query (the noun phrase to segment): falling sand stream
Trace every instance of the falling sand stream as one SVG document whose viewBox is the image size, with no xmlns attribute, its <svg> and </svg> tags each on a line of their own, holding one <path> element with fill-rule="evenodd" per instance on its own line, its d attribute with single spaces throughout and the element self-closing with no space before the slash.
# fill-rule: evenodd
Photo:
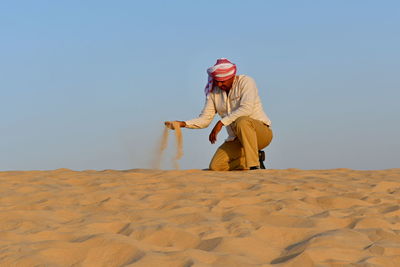
<svg viewBox="0 0 400 267">
<path fill-rule="evenodd" d="M 179 168 L 179 159 L 181 159 L 183 155 L 183 140 L 182 133 L 179 122 L 175 121 L 174 121 L 169 124 L 169 126 L 165 125 L 161 139 L 160 145 L 157 150 L 155 155 L 155 159 L 153 163 L 153 168 L 158 169 L 160 168 L 162 157 L 166 148 L 167 148 L 168 144 L 168 138 L 170 128 L 175 130 L 176 148 L 176 153 L 174 158 L 173 159 L 173 165 L 176 170 L 180 169 Z"/>
</svg>

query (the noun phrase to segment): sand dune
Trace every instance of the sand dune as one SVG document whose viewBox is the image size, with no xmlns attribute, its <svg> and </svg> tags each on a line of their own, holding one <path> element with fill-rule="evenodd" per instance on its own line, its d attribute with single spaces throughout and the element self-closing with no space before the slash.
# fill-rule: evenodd
<svg viewBox="0 0 400 267">
<path fill-rule="evenodd" d="M 195 170 L 179 171 L 138 170 L 116 171 L 73 171 L 64 168 L 52 171 L 19 171 L 0 172 L 0 266 L 164 266 L 200 267 L 213 266 L 373 266 L 400 267 L 400 168 L 378 171 L 357 171 L 345 169 L 303 171 L 298 169 L 231 172 L 216 172 Z"/>
</svg>

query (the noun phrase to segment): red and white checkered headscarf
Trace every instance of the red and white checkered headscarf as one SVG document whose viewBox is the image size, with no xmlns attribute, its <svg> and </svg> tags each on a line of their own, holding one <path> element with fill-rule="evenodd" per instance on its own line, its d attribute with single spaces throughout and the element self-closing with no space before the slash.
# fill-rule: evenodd
<svg viewBox="0 0 400 267">
<path fill-rule="evenodd" d="M 225 58 L 219 58 L 214 66 L 211 67 L 207 69 L 208 76 L 208 80 L 207 84 L 205 88 L 205 94 L 208 95 L 211 91 L 213 87 L 213 80 L 222 81 L 228 80 L 236 75 L 236 69 L 237 71 L 236 65 Z"/>
</svg>

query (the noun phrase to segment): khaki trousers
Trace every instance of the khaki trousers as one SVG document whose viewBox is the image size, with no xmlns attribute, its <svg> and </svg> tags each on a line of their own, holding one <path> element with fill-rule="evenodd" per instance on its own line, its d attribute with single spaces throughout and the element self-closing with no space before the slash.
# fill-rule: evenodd
<svg viewBox="0 0 400 267">
<path fill-rule="evenodd" d="M 220 171 L 247 169 L 254 166 L 259 166 L 259 162 L 258 151 L 269 145 L 273 137 L 272 130 L 262 122 L 246 116 L 242 116 L 232 123 L 232 128 L 237 137 L 234 141 L 229 141 L 224 143 L 218 148 L 211 161 L 209 167 L 211 170 Z"/>
</svg>

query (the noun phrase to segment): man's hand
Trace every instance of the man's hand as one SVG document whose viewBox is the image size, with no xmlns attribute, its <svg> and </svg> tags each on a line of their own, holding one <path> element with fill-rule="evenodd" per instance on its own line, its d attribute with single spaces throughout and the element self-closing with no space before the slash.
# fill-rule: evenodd
<svg viewBox="0 0 400 267">
<path fill-rule="evenodd" d="M 174 130 L 173 121 L 166 121 L 164 122 L 165 126 L 166 126 L 170 129 Z M 186 123 L 183 121 L 175 121 L 178 122 L 181 128 L 182 128 L 186 127 Z"/>
<path fill-rule="evenodd" d="M 218 133 L 220 132 L 223 126 L 222 122 L 220 121 L 218 121 L 216 125 L 214 127 L 209 136 L 209 140 L 213 145 L 216 142 Z"/>
</svg>

